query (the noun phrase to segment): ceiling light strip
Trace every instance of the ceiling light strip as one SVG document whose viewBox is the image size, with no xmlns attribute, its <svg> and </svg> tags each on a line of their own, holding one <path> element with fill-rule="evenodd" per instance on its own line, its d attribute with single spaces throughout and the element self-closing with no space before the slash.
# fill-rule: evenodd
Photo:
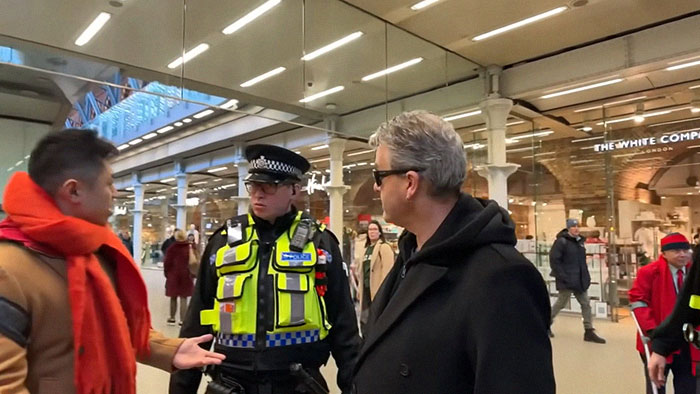
<svg viewBox="0 0 700 394">
<path fill-rule="evenodd" d="M 357 31 L 336 41 L 329 44 L 307 54 L 300 59 L 303 61 L 309 61 L 351 42 L 362 36 L 364 33 L 361 31 Z"/>
<path fill-rule="evenodd" d="M 75 41 L 75 45 L 82 46 L 89 42 L 103 27 L 106 23 L 111 17 L 111 14 L 102 11 L 80 35 Z"/>
<path fill-rule="evenodd" d="M 228 35 L 232 34 L 270 10 L 276 5 L 280 4 L 281 0 L 269 0 L 241 18 L 237 20 L 222 30 L 222 34 Z"/>
<path fill-rule="evenodd" d="M 364 82 L 366 82 L 380 77 L 406 68 L 419 63 L 425 59 L 422 57 L 418 57 L 397 65 L 390 67 L 386 69 L 366 76 L 361 79 Z"/>
<path fill-rule="evenodd" d="M 245 82 L 240 85 L 242 87 L 249 87 L 254 85 L 262 81 L 271 77 L 279 74 L 285 71 L 287 69 L 284 67 L 278 67 L 274 69 L 265 73 Z"/>
<path fill-rule="evenodd" d="M 415 11 L 425 8 L 439 1 L 440 0 L 424 0 L 417 3 L 413 4 L 410 8 Z"/>
<path fill-rule="evenodd" d="M 483 112 L 480 110 L 470 110 L 467 112 L 463 113 L 449 116 L 443 117 L 443 120 L 447 121 L 451 121 L 459 119 L 474 116 L 479 115 Z"/>
<path fill-rule="evenodd" d="M 186 63 L 204 52 L 209 49 L 209 45 L 205 43 L 201 43 L 185 53 L 183 61 L 183 57 L 179 57 L 166 66 L 171 69 L 176 68 L 185 63 Z"/>
<path fill-rule="evenodd" d="M 616 79 L 600 82 L 588 85 L 562 91 L 548 94 L 540 97 L 541 99 L 545 99 L 557 97 L 564 95 L 575 93 L 600 87 L 606 86 L 618 83 L 625 80 L 621 78 L 616 78 Z"/>
<path fill-rule="evenodd" d="M 298 101 L 302 103 L 307 103 L 328 95 L 344 90 L 345 87 L 341 85 L 342 86 L 337 86 L 332 88 L 301 99 L 301 100 Z"/>
<path fill-rule="evenodd" d="M 480 41 L 509 31 L 541 20 L 558 14 L 567 10 L 569 7 L 562 6 L 531 17 L 525 19 L 508 25 L 488 32 L 477 36 L 472 39 L 474 41 Z"/>
</svg>

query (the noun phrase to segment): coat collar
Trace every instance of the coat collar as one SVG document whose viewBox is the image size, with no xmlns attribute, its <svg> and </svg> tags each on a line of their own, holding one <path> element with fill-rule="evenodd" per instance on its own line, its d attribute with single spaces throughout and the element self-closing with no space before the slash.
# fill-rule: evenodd
<svg viewBox="0 0 700 394">
<path fill-rule="evenodd" d="M 356 366 L 356 370 L 368 352 L 387 332 L 416 300 L 435 283 L 443 277 L 448 271 L 448 267 L 425 264 L 419 264 L 409 270 L 401 285 L 392 297 L 391 291 L 395 282 L 400 274 L 401 269 L 400 264 L 396 264 L 385 281 L 372 304 L 370 313 L 371 329 L 361 348 Z"/>
</svg>

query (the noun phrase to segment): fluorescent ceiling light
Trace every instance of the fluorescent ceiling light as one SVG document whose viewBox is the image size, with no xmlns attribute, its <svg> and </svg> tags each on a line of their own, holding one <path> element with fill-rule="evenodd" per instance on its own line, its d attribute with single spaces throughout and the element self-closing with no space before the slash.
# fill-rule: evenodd
<svg viewBox="0 0 700 394">
<path fill-rule="evenodd" d="M 474 115 L 479 115 L 483 112 L 480 110 L 475 110 L 473 111 L 467 112 L 459 114 L 443 117 L 443 120 L 447 121 L 451 121 L 467 117 L 476 116 Z"/>
<path fill-rule="evenodd" d="M 666 68 L 667 71 L 672 71 L 676 70 L 700 65 L 700 59 L 696 61 L 690 62 L 672 66 Z"/>
<path fill-rule="evenodd" d="M 375 151 L 371 149 L 369 150 L 365 150 L 357 152 L 355 152 L 347 154 L 347 156 L 355 156 L 372 152 L 374 152 Z"/>
<path fill-rule="evenodd" d="M 184 123 L 189 123 L 193 121 L 190 119 L 190 118 L 186 118 L 181 121 Z"/>
<path fill-rule="evenodd" d="M 176 127 L 179 127 L 183 125 L 183 123 L 178 121 L 177 123 L 176 121 L 173 125 Z"/>
<path fill-rule="evenodd" d="M 628 102 L 633 101 L 635 101 L 647 98 L 647 96 L 638 96 L 640 97 L 636 97 L 628 99 L 616 101 L 612 102 L 604 103 L 601 105 L 586 108 L 575 110 L 573 111 L 576 113 L 584 112 L 588 111 L 602 108 L 604 106 L 610 106 Z"/>
<path fill-rule="evenodd" d="M 239 101 L 235 99 L 232 99 L 220 105 L 221 108 L 226 109 L 231 109 L 229 108 L 237 107 L 237 105 Z"/>
<path fill-rule="evenodd" d="M 666 110 L 648 113 L 642 115 L 643 118 L 645 118 L 657 116 L 664 115 L 680 110 L 686 109 L 689 107 L 683 107 L 678 109 L 670 110 Z M 597 123 L 597 125 L 601 125 L 618 123 L 636 119 L 636 115 L 634 116 L 630 116 L 618 119 L 615 119 Z"/>
<path fill-rule="evenodd" d="M 185 63 L 186 63 L 202 53 L 209 49 L 209 45 L 205 43 L 201 43 L 185 53 L 183 62 L 183 57 L 179 57 L 166 66 L 171 69 L 176 68 Z"/>
<path fill-rule="evenodd" d="M 364 33 L 360 31 L 353 33 L 338 40 L 316 50 L 302 57 L 301 60 L 308 61 L 316 58 L 322 55 L 348 43 L 362 36 Z"/>
<path fill-rule="evenodd" d="M 342 86 L 337 86 L 332 88 L 301 99 L 301 100 L 298 101 L 304 103 L 310 102 L 322 97 L 338 92 L 344 90 L 344 86 L 340 85 Z"/>
<path fill-rule="evenodd" d="M 477 36 L 472 39 L 474 41 L 480 41 L 493 36 L 504 33 L 511 30 L 521 27 L 558 14 L 568 9 L 565 5 L 554 9 L 531 17 L 511 24 L 488 32 Z"/>
<path fill-rule="evenodd" d="M 324 159 L 310 160 L 309 163 L 317 163 L 325 161 L 329 161 L 331 159 L 329 158 L 322 158 Z"/>
<path fill-rule="evenodd" d="M 521 120 L 520 121 L 516 121 L 508 123 L 506 123 L 507 128 L 509 126 L 510 126 L 522 124 L 525 122 Z M 477 129 L 474 130 L 472 130 L 470 131 L 474 133 L 478 132 L 485 131 L 488 129 L 485 127 Z"/>
<path fill-rule="evenodd" d="M 518 141 L 524 139 L 542 136 L 546 136 L 555 133 L 551 130 L 543 130 L 545 131 L 540 131 L 532 133 L 525 133 L 521 134 L 511 137 L 507 138 L 513 141 Z"/>
<path fill-rule="evenodd" d="M 153 138 L 157 136 L 157 133 L 149 133 L 147 134 L 142 136 L 143 139 L 146 140 Z"/>
<path fill-rule="evenodd" d="M 697 85 L 689 87 L 689 89 L 696 89 L 700 88 L 700 85 Z"/>
<path fill-rule="evenodd" d="M 570 141 L 573 143 L 583 142 L 588 141 L 602 139 L 605 137 L 603 136 L 596 136 L 594 137 L 589 137 L 585 138 L 577 139 Z"/>
<path fill-rule="evenodd" d="M 161 134 L 165 133 L 174 129 L 174 127 L 172 126 L 166 126 L 162 128 L 157 130 L 156 132 L 160 134 Z"/>
<path fill-rule="evenodd" d="M 486 146 L 485 145 L 478 143 L 472 143 L 470 144 L 464 144 L 464 148 L 466 149 L 471 148 L 474 150 L 477 150 L 482 148 Z"/>
<path fill-rule="evenodd" d="M 77 39 L 74 44 L 78 46 L 83 46 L 93 38 L 102 28 L 111 17 L 111 14 L 105 12 L 101 12 Z"/>
<path fill-rule="evenodd" d="M 200 119 L 214 113 L 214 110 L 210 109 L 208 109 L 194 115 L 193 116 L 194 118 L 199 119 Z"/>
<path fill-rule="evenodd" d="M 440 0 L 423 0 L 411 6 L 410 8 L 415 11 L 422 9 L 439 1 Z"/>
<path fill-rule="evenodd" d="M 269 0 L 241 18 L 237 20 L 222 30 L 222 33 L 228 35 L 232 34 L 262 15 L 277 5 L 282 1 L 280 0 Z"/>
<path fill-rule="evenodd" d="M 328 145 L 326 144 L 322 145 L 321 145 L 314 147 L 312 147 L 311 150 L 319 150 L 323 149 L 328 148 Z"/>
<path fill-rule="evenodd" d="M 589 132 L 593 130 L 593 128 L 589 126 L 585 126 L 580 129 L 580 130 L 585 132 Z"/>
<path fill-rule="evenodd" d="M 119 146 L 118 145 L 117 149 L 120 150 L 120 151 L 130 147 L 130 145 L 128 144 L 123 144 Z"/>
<path fill-rule="evenodd" d="M 176 179 L 174 178 L 171 177 L 171 178 L 162 179 L 161 182 L 165 183 L 174 181 Z"/>
<path fill-rule="evenodd" d="M 287 69 L 284 67 L 279 67 L 274 69 L 256 77 L 241 84 L 240 86 L 243 87 L 249 87 L 258 83 L 264 80 L 281 73 Z"/>
<path fill-rule="evenodd" d="M 144 141 L 142 140 L 144 139 L 138 138 L 137 138 L 133 140 L 128 143 L 128 144 L 133 146 L 138 144 Z"/>
<path fill-rule="evenodd" d="M 609 85 L 621 82 L 625 79 L 620 78 L 616 78 L 616 79 L 600 82 L 580 87 L 562 91 L 545 95 L 539 98 L 546 99 L 560 96 L 578 92 L 592 89 Z"/>
<path fill-rule="evenodd" d="M 364 82 L 395 72 L 419 63 L 424 60 L 422 57 L 418 57 L 397 65 L 390 67 L 386 69 L 366 76 L 361 79 Z"/>
<path fill-rule="evenodd" d="M 191 184 L 193 185 L 202 185 L 208 183 L 208 181 L 198 181 L 200 182 L 195 182 Z"/>
<path fill-rule="evenodd" d="M 214 173 L 223 171 L 227 170 L 227 167 L 221 167 L 217 168 L 211 169 L 206 172 L 210 173 Z"/>
<path fill-rule="evenodd" d="M 23 160 L 18 161 L 15 165 L 15 167 L 20 166 L 23 162 Z"/>
</svg>

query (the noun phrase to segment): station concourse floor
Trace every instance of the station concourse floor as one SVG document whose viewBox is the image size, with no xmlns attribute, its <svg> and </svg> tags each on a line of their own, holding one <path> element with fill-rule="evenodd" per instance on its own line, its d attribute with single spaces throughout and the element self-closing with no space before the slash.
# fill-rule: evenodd
<svg viewBox="0 0 700 394">
<path fill-rule="evenodd" d="M 558 394 L 633 394 L 644 393 L 644 380 L 642 362 L 635 348 L 635 329 L 633 320 L 622 310 L 619 322 L 614 323 L 609 320 L 595 319 L 594 324 L 598 334 L 607 340 L 607 344 L 600 345 L 583 341 L 583 328 L 580 315 L 562 313 L 556 319 L 553 326 L 555 336 L 552 340 L 554 367 Z M 154 328 L 169 336 L 178 336 L 179 327 L 166 325 L 169 309 L 169 300 L 164 294 L 165 279 L 161 269 L 147 267 L 142 270 L 149 292 L 149 304 Z M 137 375 L 137 394 L 164 394 L 168 392 L 169 374 L 160 370 L 139 364 Z M 335 383 L 336 368 L 332 359 L 322 371 L 330 385 L 332 394 L 341 394 Z M 670 376 L 667 394 L 673 393 Z M 204 393 L 204 378 L 198 393 Z"/>
</svg>

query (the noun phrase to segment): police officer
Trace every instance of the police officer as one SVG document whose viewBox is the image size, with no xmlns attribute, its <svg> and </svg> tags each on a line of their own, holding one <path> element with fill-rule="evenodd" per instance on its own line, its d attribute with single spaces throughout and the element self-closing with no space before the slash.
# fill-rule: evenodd
<svg viewBox="0 0 700 394">
<path fill-rule="evenodd" d="M 250 145 L 244 152 L 250 164 L 249 174 L 244 181 L 250 195 L 250 213 L 232 218 L 212 235 L 204 251 L 196 287 L 180 337 L 193 337 L 209 333 L 215 333 L 215 350 L 227 356 L 226 364 L 208 372 L 214 379 L 209 392 L 224 388 L 242 387 L 246 394 L 279 393 L 302 393 L 313 392 L 289 371 L 292 364 L 300 363 L 309 375 L 327 388 L 319 369 L 332 353 L 338 368 L 337 384 L 344 394 L 351 391 L 351 376 L 359 346 L 358 328 L 345 270 L 337 240 L 331 232 L 293 205 L 293 201 L 300 192 L 300 182 L 310 165 L 305 158 L 287 149 L 270 145 Z M 170 380 L 170 394 L 196 393 L 202 375 L 198 369 L 175 371 Z"/>
</svg>

